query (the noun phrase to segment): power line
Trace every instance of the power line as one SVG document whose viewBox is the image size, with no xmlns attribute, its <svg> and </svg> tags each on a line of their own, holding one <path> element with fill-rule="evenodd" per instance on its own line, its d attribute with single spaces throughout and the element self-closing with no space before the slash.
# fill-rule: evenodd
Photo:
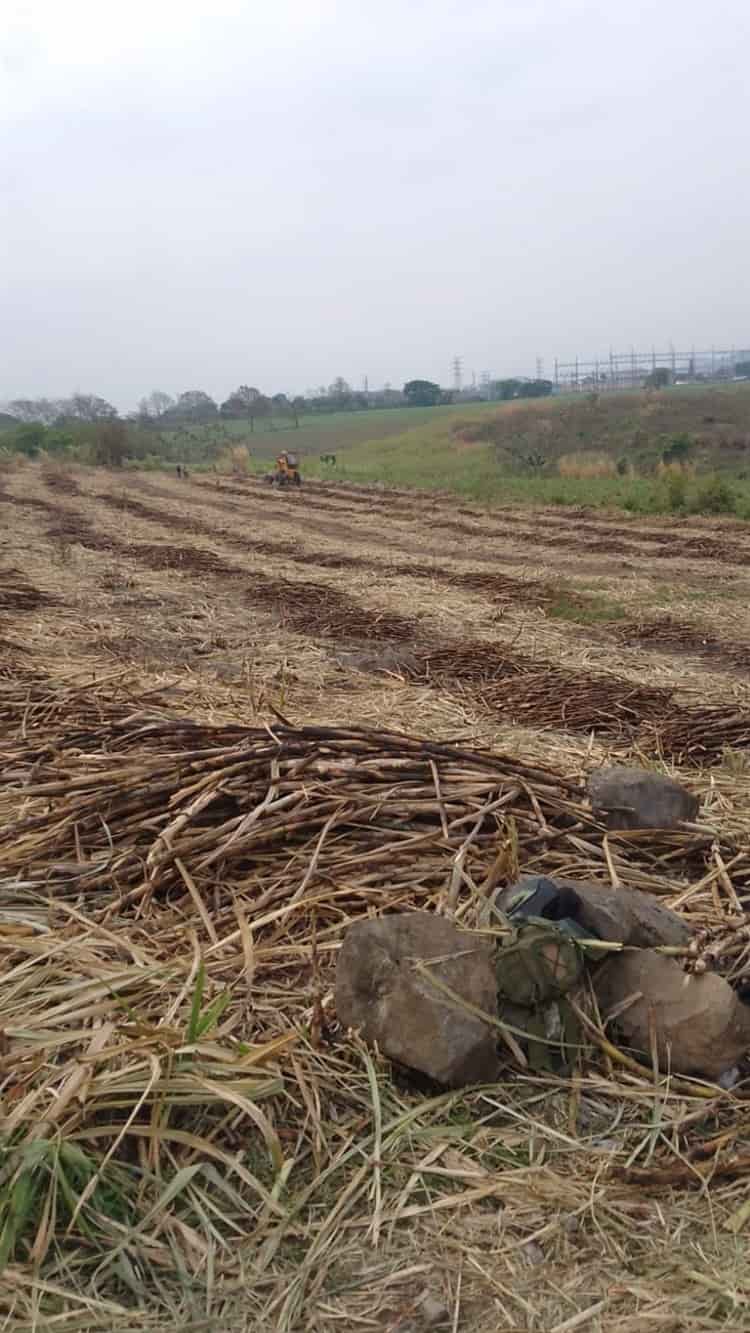
<svg viewBox="0 0 750 1333">
<path fill-rule="evenodd" d="M 577 389 L 588 389 L 595 386 L 616 389 L 639 388 L 657 370 L 664 370 L 672 381 L 694 381 L 717 382 L 731 380 L 737 363 L 750 359 L 750 349 L 728 348 L 697 351 L 694 345 L 687 351 L 680 351 L 670 342 L 665 350 L 653 346 L 647 351 L 639 351 L 633 346 L 629 352 L 617 353 L 610 349 L 607 358 L 576 359 L 566 362 L 555 359 L 555 382 L 560 388 Z"/>
</svg>

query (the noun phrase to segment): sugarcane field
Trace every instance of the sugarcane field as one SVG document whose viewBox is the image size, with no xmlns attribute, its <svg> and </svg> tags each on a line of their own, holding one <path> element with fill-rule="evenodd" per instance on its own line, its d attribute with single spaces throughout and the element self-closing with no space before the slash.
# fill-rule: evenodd
<svg viewBox="0 0 750 1333">
<path fill-rule="evenodd" d="M 302 484 L 220 471 L 117 469 L 20 458 L 0 471 L 0 867 L 2 1172 L 0 1194 L 0 1305 L 5 1330 L 336 1330 L 704 1333 L 750 1327 L 750 1116 L 750 623 L 750 527 L 733 515 L 626 515 L 589 506 L 486 504 L 453 493 L 304 474 Z"/>
</svg>

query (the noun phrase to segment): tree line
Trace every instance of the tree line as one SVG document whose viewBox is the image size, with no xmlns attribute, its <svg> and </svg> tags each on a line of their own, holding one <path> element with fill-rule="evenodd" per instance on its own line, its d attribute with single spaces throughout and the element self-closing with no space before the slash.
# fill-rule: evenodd
<svg viewBox="0 0 750 1333">
<path fill-rule="evenodd" d="M 287 417 L 296 425 L 301 416 L 320 412 L 366 410 L 403 406 L 437 406 L 486 397 L 501 400 L 515 397 L 538 396 L 552 392 L 551 381 L 514 379 L 497 380 L 477 391 L 466 390 L 458 394 L 426 379 L 408 380 L 400 391 L 388 385 L 378 390 L 355 390 L 340 376 L 328 386 L 322 386 L 303 395 L 267 394 L 253 386 L 241 384 L 221 402 L 202 389 L 189 389 L 175 396 L 162 390 L 155 390 L 141 398 L 136 411 L 125 415 L 123 419 L 146 428 L 156 425 L 161 429 L 185 423 L 243 419 L 253 428 L 255 422 L 266 417 Z M 78 393 L 66 398 L 17 398 L 7 403 L 1 416 L 5 423 L 38 423 L 48 427 L 62 428 L 71 423 L 90 424 L 117 420 L 120 415 L 114 405 L 99 395 Z"/>
<path fill-rule="evenodd" d="M 247 420 L 252 431 L 256 422 L 265 418 L 286 417 L 296 426 L 301 416 L 321 412 L 364 410 L 408 405 L 412 400 L 406 391 L 394 390 L 389 386 L 377 391 L 355 391 L 341 376 L 332 383 L 304 395 L 268 394 L 251 385 L 241 384 L 221 402 L 202 389 L 189 389 L 176 396 L 158 389 L 141 398 L 136 411 L 124 415 L 123 420 L 147 429 L 156 426 L 163 429 L 188 423 L 206 423 L 221 420 Z M 118 410 L 104 398 L 93 394 L 76 394 L 66 398 L 18 398 L 8 402 L 0 418 L 6 424 L 40 424 L 46 427 L 62 428 L 71 423 L 96 423 L 119 419 Z M 442 391 L 435 386 L 437 402 Z"/>
</svg>

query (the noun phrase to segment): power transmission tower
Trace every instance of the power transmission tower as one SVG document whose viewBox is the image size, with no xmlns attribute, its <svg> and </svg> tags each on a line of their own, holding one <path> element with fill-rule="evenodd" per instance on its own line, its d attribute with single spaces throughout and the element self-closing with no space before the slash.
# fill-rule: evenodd
<svg viewBox="0 0 750 1333">
<path fill-rule="evenodd" d="M 543 358 L 537 355 L 536 360 L 536 376 L 537 380 L 543 379 L 544 375 L 544 365 Z"/>
<path fill-rule="evenodd" d="M 459 356 L 455 356 L 452 364 L 453 372 L 453 387 L 456 393 L 460 393 L 462 388 L 462 358 Z"/>
</svg>

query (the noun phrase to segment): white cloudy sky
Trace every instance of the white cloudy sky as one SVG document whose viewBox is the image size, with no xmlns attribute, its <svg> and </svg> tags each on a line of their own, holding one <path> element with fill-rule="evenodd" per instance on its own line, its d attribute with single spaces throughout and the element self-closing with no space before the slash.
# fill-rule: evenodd
<svg viewBox="0 0 750 1333">
<path fill-rule="evenodd" d="M 633 0 L 616 8 L 603 0 L 132 0 L 5 0 L 0 7 L 0 229 L 2 328 L 0 398 L 83 389 L 102 393 L 126 409 L 149 389 L 201 387 L 221 397 L 239 382 L 297 391 L 343 376 L 375 385 L 420 375 L 448 382 L 452 355 L 462 354 L 467 371 L 533 372 L 535 359 L 606 353 L 609 347 L 750 343 L 750 164 L 748 160 L 750 9 L 746 0 Z"/>
</svg>

